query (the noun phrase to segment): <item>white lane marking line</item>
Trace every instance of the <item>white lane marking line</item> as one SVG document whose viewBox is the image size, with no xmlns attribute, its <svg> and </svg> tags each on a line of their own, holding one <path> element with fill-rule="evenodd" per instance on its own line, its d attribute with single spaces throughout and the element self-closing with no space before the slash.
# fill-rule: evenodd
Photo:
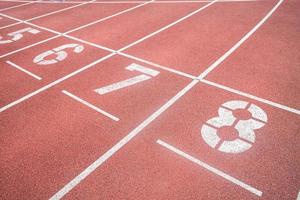
<svg viewBox="0 0 300 200">
<path fill-rule="evenodd" d="M 85 169 L 78 175 L 69 182 L 62 188 L 49 199 L 51 200 L 58 200 L 65 196 L 65 195 L 75 187 L 88 176 L 119 150 L 135 137 L 147 126 L 159 116 L 166 110 L 170 107 L 179 99 L 199 82 L 199 80 L 194 80 L 190 83 L 180 91 L 173 97 L 161 107 L 152 114 L 145 120 L 129 133 L 111 148 L 107 151 L 88 167 Z M 282 3 L 282 1 L 279 1 L 277 5 Z M 274 11 L 273 8 L 269 13 Z M 270 17 L 268 13 L 267 15 Z"/>
<path fill-rule="evenodd" d="M 22 23 L 20 22 L 14 22 L 14 23 L 3 26 L 0 27 L 0 30 L 6 28 L 20 24 Z"/>
<path fill-rule="evenodd" d="M 190 17 L 198 13 L 212 5 L 218 1 L 219 0 L 215 0 L 203 6 L 187 15 L 166 26 L 140 39 L 135 41 L 128 45 L 118 50 L 119 51 L 123 51 L 143 41 L 163 31 L 173 26 Z"/>
<path fill-rule="evenodd" d="M 157 140 L 157 143 L 164 147 L 180 156 L 181 156 L 190 161 L 198 165 L 215 174 L 245 189 L 258 196 L 262 196 L 262 191 L 259 190 L 237 179 L 233 177 L 222 171 L 215 168 L 196 158 L 191 156 L 184 152 L 178 149 L 173 146 L 168 144 L 165 142 L 161 140 Z"/>
<path fill-rule="evenodd" d="M 22 23 L 31 21 L 37 19 L 48 16 L 54 14 L 58 13 L 71 9 L 81 6 L 88 4 L 94 1 L 97 1 L 95 0 L 91 0 L 93 1 L 89 1 L 81 3 L 74 3 L 77 4 L 69 7 L 64 8 L 54 11 L 40 15 L 26 20 L 18 20 L 19 22 L 5 26 L 4 28 L 6 28 L 17 25 L 17 24 L 21 24 Z M 0 28 L 1 30 L 2 28 L 2 27 Z M 38 3 L 40 2 L 35 2 Z"/>
<path fill-rule="evenodd" d="M 146 64 L 150 65 L 157 68 L 162 69 L 181 76 L 192 79 L 197 79 L 197 77 L 183 72 L 181 71 L 176 70 L 165 66 L 160 65 L 144 59 L 136 57 L 137 56 L 130 55 L 126 53 L 120 52 L 116 52 L 117 54 L 134 60 L 139 61 Z"/>
<path fill-rule="evenodd" d="M 181 0 L 177 0 L 179 1 L 173 0 L 175 1 L 155 1 L 154 3 L 162 4 L 163 3 L 199 3 L 212 2 L 212 0 L 186 0 L 188 1 Z M 125 3 L 123 4 L 136 3 L 144 3 L 148 1 L 93 1 L 95 2 L 91 2 L 91 4 L 120 4 Z M 81 3 L 85 3 L 88 1 L 62 1 L 64 2 L 58 1 L 40 1 L 37 3 L 52 4 L 50 3 L 68 4 Z M 219 0 L 219 2 L 250 2 L 257 1 L 262 2 L 262 0 Z M 9 0 L 9 2 L 19 2 L 30 3 L 34 3 L 37 1 L 26 1 L 18 0 L 20 1 L 13 0 Z M 5 2 L 7 0 L 0 0 L 0 2 L 3 1 Z"/>
<path fill-rule="evenodd" d="M 115 53 L 112 53 L 95 61 L 65 76 L 43 87 L 35 91 L 24 96 L 17 100 L 12 102 L 1 108 L 0 109 L 0 113 L 22 102 L 48 89 L 67 79 L 76 75 L 81 72 L 86 70 L 99 63 L 115 55 Z"/>
<path fill-rule="evenodd" d="M 285 0 L 279 0 L 279 1 L 257 25 L 253 28 L 243 37 L 232 47 L 223 55 L 216 61 L 203 72 L 199 77 L 201 79 L 205 78 L 208 74 L 218 66 L 226 59 L 237 49 L 254 33 L 263 25 L 266 21 L 276 10 L 282 3 Z"/>
<path fill-rule="evenodd" d="M 2 58 L 15 53 L 19 52 L 32 47 L 46 42 L 54 39 L 59 37 L 59 35 L 55 35 L 57 36 L 54 36 L 44 40 L 38 42 L 24 47 L 11 52 L 5 54 L 0 56 L 0 58 Z"/>
<path fill-rule="evenodd" d="M 126 87 L 131 86 L 143 81 L 151 79 L 151 77 L 147 75 L 142 74 L 126 80 L 111 84 L 111 85 L 106 86 L 93 90 L 97 93 L 101 95 L 103 95 L 107 93 L 113 92 L 113 91 L 121 89 Z"/>
<path fill-rule="evenodd" d="M 300 190 L 298 194 L 297 200 L 300 200 Z"/>
<path fill-rule="evenodd" d="M 287 111 L 300 115 L 300 110 L 299 110 L 277 103 L 261 98 L 244 92 L 228 87 L 220 84 L 203 79 L 200 81 L 211 86 L 218 87 L 216 88 L 222 89 L 226 91 L 228 91 L 232 93 L 238 94 L 238 95 L 246 97 L 271 106 Z"/>
<path fill-rule="evenodd" d="M 66 185 L 50 198 L 50 200 L 58 200 L 62 198 L 70 191 L 76 186 L 90 174 L 100 166 L 113 155 L 124 146 L 132 139 L 136 136 L 149 124 L 158 117 L 162 113 L 172 105 L 196 84 L 197 84 L 198 80 L 194 80 L 189 84 L 166 103 L 155 112 L 139 125 L 129 133 L 111 148 L 107 151 L 94 162 L 84 170 L 77 176 L 68 183 Z"/>
<path fill-rule="evenodd" d="M 69 34 L 70 33 L 87 27 L 92 25 L 109 19 L 114 17 L 125 13 L 133 10 L 146 5 L 154 1 L 155 0 L 151 0 L 133 7 L 126 9 L 122 11 L 118 12 L 114 14 L 103 18 L 89 23 L 85 25 L 81 26 L 71 30 L 64 33 L 63 35 Z"/>
<path fill-rule="evenodd" d="M 0 10 L 1 12 L 4 11 L 16 8 L 31 4 L 36 3 L 34 2 L 30 2 L 22 4 L 9 7 L 1 9 Z"/>
<path fill-rule="evenodd" d="M 14 17 L 9 16 L 5 14 L 0 13 L 0 15 L 14 20 L 19 21 L 16 23 L 24 23 L 41 29 L 44 30 L 57 34 L 57 36 L 55 36 L 52 38 L 47 39 L 43 41 L 38 42 L 34 44 L 32 44 L 26 47 L 16 50 L 0 56 L 0 58 L 13 54 L 36 45 L 43 43 L 47 41 L 55 38 L 59 36 L 63 36 L 77 41 L 81 41 L 82 42 L 99 48 L 105 50 L 113 52 L 111 51 L 114 51 L 109 49 L 109 48 L 102 47 L 93 43 L 82 40 L 78 38 L 76 38 L 72 36 L 66 35 L 66 33 L 61 33 L 57 31 L 37 25 L 34 24 L 23 20 L 18 19 Z M 104 21 L 111 18 L 130 11 L 139 7 L 146 5 L 154 0 L 151 0 L 146 3 L 138 5 L 128 9 L 126 9 L 110 16 L 105 17 L 99 20 L 96 20 L 97 22 Z M 69 33 L 72 32 L 74 31 L 72 30 L 78 30 L 82 28 L 84 28 L 88 25 L 84 25 L 68 31 Z"/>
<path fill-rule="evenodd" d="M 97 0 L 91 0 L 93 1 L 89 1 L 82 3 L 78 3 L 80 4 L 75 5 L 65 8 L 61 9 L 51 12 L 35 17 L 27 20 L 25 21 L 30 21 L 41 18 L 47 16 L 62 12 L 68 10 L 78 7 L 88 4 Z"/>
<path fill-rule="evenodd" d="M 6 61 L 6 63 L 15 68 L 25 73 L 38 80 L 41 80 L 42 78 L 29 71 L 14 63 L 10 61 Z"/>
<path fill-rule="evenodd" d="M 68 96 L 77 101 L 94 110 L 115 121 L 119 121 L 119 118 L 118 118 L 111 114 L 101 109 L 86 101 L 69 92 L 65 90 L 64 90 L 61 92 Z"/>
</svg>

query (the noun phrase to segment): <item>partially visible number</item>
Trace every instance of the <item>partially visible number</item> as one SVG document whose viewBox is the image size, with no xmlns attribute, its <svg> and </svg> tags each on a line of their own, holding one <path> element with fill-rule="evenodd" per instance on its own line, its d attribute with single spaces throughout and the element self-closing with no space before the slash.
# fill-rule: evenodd
<svg viewBox="0 0 300 200">
<path fill-rule="evenodd" d="M 2 40 L 3 38 L 4 37 L 0 36 L 0 44 L 4 44 L 11 43 L 15 41 L 19 40 L 23 37 L 23 33 L 28 32 L 26 33 L 36 34 L 40 32 L 40 31 L 29 27 L 27 28 L 26 28 L 10 33 L 7 34 L 7 35 L 12 38 L 7 40 Z"/>
<path fill-rule="evenodd" d="M 245 151 L 251 148 L 255 140 L 255 134 L 254 130 L 259 129 L 263 127 L 267 121 L 267 116 L 265 112 L 259 107 L 253 104 L 243 101 L 228 101 L 219 108 L 218 112 L 219 116 L 210 119 L 203 125 L 201 129 L 201 133 L 202 137 L 207 144 L 213 148 L 217 148 L 219 151 L 227 153 L 240 153 Z M 226 126 L 232 126 L 235 124 L 234 128 L 238 131 L 238 136 L 235 140 L 229 141 L 223 140 L 219 137 L 217 133 L 219 128 Z M 237 109 L 247 109 L 251 114 L 251 118 L 247 120 L 239 120 L 237 121 L 232 112 Z"/>
<path fill-rule="evenodd" d="M 134 63 L 126 67 L 127 70 L 132 71 L 137 71 L 142 73 L 144 74 L 142 74 L 126 80 L 111 84 L 111 85 L 106 86 L 93 90 L 96 92 L 101 95 L 117 90 L 145 81 L 152 78 L 153 77 L 157 76 L 160 72 L 143 66 Z"/>
<path fill-rule="evenodd" d="M 68 54 L 66 51 L 63 50 L 71 48 L 72 50 L 73 48 L 73 52 L 78 53 L 82 52 L 84 49 L 85 48 L 81 45 L 77 44 L 66 44 L 61 46 L 60 46 L 51 50 L 49 50 L 45 52 L 40 54 L 34 58 L 33 62 L 39 65 L 48 65 L 56 63 L 60 61 L 62 61 L 67 58 Z M 49 57 L 54 55 L 56 57 L 52 59 L 46 59 L 46 57 Z"/>
</svg>

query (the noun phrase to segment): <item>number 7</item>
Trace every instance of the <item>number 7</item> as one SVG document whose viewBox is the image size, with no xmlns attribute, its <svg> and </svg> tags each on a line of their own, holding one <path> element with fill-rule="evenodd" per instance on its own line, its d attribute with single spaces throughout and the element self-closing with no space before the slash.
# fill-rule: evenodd
<svg viewBox="0 0 300 200">
<path fill-rule="evenodd" d="M 138 71 L 144 74 L 140 75 L 139 75 L 129 79 L 122 81 L 106 86 L 96 89 L 94 91 L 101 95 L 123 88 L 145 81 L 152 78 L 153 77 L 157 76 L 160 72 L 155 70 L 150 69 L 134 63 L 126 67 L 127 70 L 132 71 Z"/>
</svg>

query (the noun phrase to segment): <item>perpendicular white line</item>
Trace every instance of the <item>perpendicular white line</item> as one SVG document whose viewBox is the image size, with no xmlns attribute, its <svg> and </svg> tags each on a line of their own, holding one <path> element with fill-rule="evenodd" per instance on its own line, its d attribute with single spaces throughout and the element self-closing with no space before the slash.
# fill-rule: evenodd
<svg viewBox="0 0 300 200">
<path fill-rule="evenodd" d="M 300 110 L 299 110 L 277 103 L 261 98 L 244 92 L 228 87 L 220 84 L 203 79 L 200 80 L 200 81 L 211 86 L 217 87 L 217 88 L 225 90 L 239 95 L 242 96 L 258 101 L 271 106 L 287 111 L 300 115 Z"/>
<path fill-rule="evenodd" d="M 188 155 L 188 154 L 161 140 L 157 140 L 157 143 L 164 147 L 180 156 L 198 165 L 215 174 L 241 187 L 258 196 L 262 196 L 262 191 L 259 190 L 237 179 L 220 170 L 219 170 L 204 162 L 192 156 Z"/>
<path fill-rule="evenodd" d="M 42 87 L 35 91 L 24 96 L 17 100 L 12 102 L 1 108 L 0 109 L 0 113 L 22 102 L 52 87 L 55 85 L 56 85 L 67 79 L 76 75 L 81 72 L 86 70 L 103 61 L 115 55 L 115 53 L 112 53 L 95 61 L 65 76 L 55 81 L 50 83 L 43 87 Z"/>
<path fill-rule="evenodd" d="M 218 1 L 219 0 L 215 0 L 211 2 L 202 7 L 179 19 L 170 24 L 169 24 L 158 30 L 140 39 L 135 41 L 128 45 L 118 50 L 119 51 L 123 51 L 143 41 L 163 31 L 173 26 L 190 17 L 198 13 L 212 5 Z"/>
<path fill-rule="evenodd" d="M 31 4 L 32 4 L 36 2 L 28 2 L 26 3 L 17 5 L 5 8 L 1 9 L 0 10 L 1 12 L 4 11 L 16 8 Z"/>
<path fill-rule="evenodd" d="M 267 20 L 277 9 L 282 3 L 285 0 L 279 0 L 277 4 L 272 8 L 262 20 L 260 20 L 258 24 L 256 24 L 254 28 L 253 28 L 243 37 L 232 47 L 216 61 L 203 72 L 199 77 L 201 79 L 205 78 L 209 73 L 217 67 L 227 58 L 237 49 L 252 35 L 264 24 Z"/>
<path fill-rule="evenodd" d="M 94 110 L 111 119 L 115 121 L 119 121 L 119 118 L 118 118 L 111 114 L 103 110 L 88 102 L 67 91 L 65 90 L 64 90 L 61 92 L 68 96 L 77 101 Z"/>
<path fill-rule="evenodd" d="M 144 121 L 129 133 L 111 148 L 107 151 L 94 162 L 89 166 L 85 169 L 77 176 L 68 183 L 60 190 L 51 197 L 50 200 L 59 200 L 75 187 L 90 174 L 100 166 L 113 155 L 135 137 L 148 125 L 154 120 L 162 113 L 172 105 L 187 92 L 196 84 L 200 81 L 198 80 L 194 80 L 184 88 L 173 97 L 155 112 L 151 115 Z"/>
<path fill-rule="evenodd" d="M 15 68 L 29 75 L 38 80 L 41 80 L 42 78 L 29 71 L 14 63 L 10 61 L 6 61 L 6 63 Z"/>
</svg>

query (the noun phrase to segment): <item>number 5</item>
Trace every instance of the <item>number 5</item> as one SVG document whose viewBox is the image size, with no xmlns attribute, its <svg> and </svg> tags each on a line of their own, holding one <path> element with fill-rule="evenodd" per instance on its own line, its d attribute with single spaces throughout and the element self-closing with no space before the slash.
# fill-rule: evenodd
<svg viewBox="0 0 300 200">
<path fill-rule="evenodd" d="M 26 28 L 10 33 L 6 34 L 11 37 L 13 37 L 9 40 L 2 40 L 3 38 L 4 37 L 0 36 L 0 44 L 5 44 L 13 42 L 19 40 L 23 37 L 23 33 L 27 32 L 32 34 L 36 34 L 40 32 L 40 31 L 29 27 L 27 28 Z"/>
<path fill-rule="evenodd" d="M 47 65 L 56 63 L 65 59 L 68 55 L 66 51 L 63 51 L 64 49 L 73 48 L 73 52 L 78 53 L 82 52 L 84 49 L 85 48 L 81 45 L 77 44 L 66 44 L 64 45 L 63 45 L 53 49 L 54 50 L 49 50 L 43 53 L 42 53 L 34 58 L 33 62 L 39 65 Z M 56 58 L 52 59 L 44 59 L 47 57 L 53 55 L 53 54 L 56 55 Z"/>
</svg>

